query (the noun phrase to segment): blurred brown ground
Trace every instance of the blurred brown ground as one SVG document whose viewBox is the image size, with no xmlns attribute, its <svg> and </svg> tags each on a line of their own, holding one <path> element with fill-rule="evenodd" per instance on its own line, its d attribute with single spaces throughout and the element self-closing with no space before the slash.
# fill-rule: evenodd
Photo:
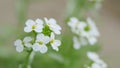
<svg viewBox="0 0 120 68">
<path fill-rule="evenodd" d="M 107 68 L 119 68 L 120 62 L 120 0 L 105 0 L 103 4 L 103 8 L 101 13 L 102 19 L 102 21 L 101 21 L 97 24 L 99 28 L 101 35 L 100 39 L 99 41 L 102 46 L 101 54 L 102 58 L 103 56 L 106 62 L 107 61 L 109 67 Z M 41 1 L 31 3 L 31 4 L 28 11 L 28 18 L 35 19 L 37 18 L 50 17 L 56 18 L 60 23 L 62 25 L 63 22 L 59 21 L 62 20 L 63 20 L 64 12 L 66 4 L 66 0 L 45 0 L 47 1 L 42 0 L 44 1 L 39 2 Z M 15 25 L 17 21 L 16 20 L 16 14 L 15 10 L 16 0 L 0 0 L 0 27 L 3 26 L 5 27 L 5 25 Z"/>
</svg>

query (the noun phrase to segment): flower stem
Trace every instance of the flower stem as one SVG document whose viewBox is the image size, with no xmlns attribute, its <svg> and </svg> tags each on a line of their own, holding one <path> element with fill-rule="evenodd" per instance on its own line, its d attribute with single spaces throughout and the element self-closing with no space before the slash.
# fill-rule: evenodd
<svg viewBox="0 0 120 68">
<path fill-rule="evenodd" d="M 35 53 L 31 50 L 32 51 L 28 52 L 28 54 L 26 58 L 25 63 L 23 67 L 24 68 L 31 68 L 31 64 L 33 60 Z"/>
</svg>

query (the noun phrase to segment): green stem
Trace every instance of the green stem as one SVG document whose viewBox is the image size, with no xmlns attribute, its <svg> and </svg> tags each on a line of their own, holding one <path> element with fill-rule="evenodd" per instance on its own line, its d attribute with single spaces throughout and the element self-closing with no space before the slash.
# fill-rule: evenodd
<svg viewBox="0 0 120 68">
<path fill-rule="evenodd" d="M 23 67 L 24 68 L 30 68 L 31 66 L 32 60 L 33 62 L 34 55 L 35 55 L 33 51 L 31 50 L 28 54 L 26 58 L 25 63 Z"/>
</svg>

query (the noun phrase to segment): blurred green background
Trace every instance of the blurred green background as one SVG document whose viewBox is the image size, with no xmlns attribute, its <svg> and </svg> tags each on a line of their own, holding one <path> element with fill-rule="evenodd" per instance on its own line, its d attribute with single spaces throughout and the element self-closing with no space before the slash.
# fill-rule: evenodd
<svg viewBox="0 0 120 68">
<path fill-rule="evenodd" d="M 0 68 L 17 68 L 18 64 L 22 63 L 25 56 L 23 55 L 24 53 L 21 54 L 16 52 L 13 43 L 16 39 L 16 38 L 20 38 L 20 36 L 23 32 L 23 28 L 24 22 L 23 24 L 19 24 L 19 22 L 21 22 L 25 21 L 25 18 L 29 19 L 33 19 L 46 17 L 50 18 L 51 17 L 55 18 L 63 28 L 62 32 L 65 33 L 65 31 L 69 32 L 67 28 L 66 30 L 66 25 L 64 22 L 65 13 L 67 4 L 67 0 L 31 0 L 29 3 L 29 0 L 26 0 L 27 3 L 24 2 L 22 6 L 25 7 L 20 9 L 26 11 L 21 11 L 20 13 L 18 8 L 20 8 L 19 6 L 20 0 L 0 0 Z M 102 46 L 101 50 L 99 53 L 102 58 L 108 63 L 108 68 L 118 68 L 120 64 L 119 60 L 120 54 L 120 42 L 120 29 L 120 10 L 119 5 L 120 7 L 120 1 L 118 0 L 105 0 L 103 3 L 102 10 L 98 11 L 100 12 L 100 17 L 97 18 L 102 18 L 95 21 L 97 21 L 97 25 L 100 31 L 101 35 L 101 36 L 99 39 L 100 46 Z M 63 68 L 63 64 L 58 62 L 47 56 L 47 54 L 43 55 L 39 55 L 35 57 L 35 61 L 33 62 L 32 66 L 36 68 L 40 67 L 45 68 L 45 67 L 47 68 L 51 66 L 53 67 L 51 68 L 58 68 L 57 64 L 58 66 L 59 64 L 59 68 Z M 80 66 L 75 66 L 80 63 L 76 62 L 73 67 L 80 68 L 78 67 Z M 67 45 L 71 45 L 70 40 L 64 39 L 68 41 Z M 66 35 L 62 37 L 68 37 L 70 36 Z M 69 59 L 69 56 L 69 55 L 68 55 L 65 57 Z M 21 17 L 22 13 L 23 15 L 23 20 Z M 60 53 L 63 53 L 65 51 L 60 51 Z M 70 51 L 67 51 L 67 52 L 62 55 L 64 55 Z M 29 5 L 27 7 L 26 3 L 27 4 Z M 73 56 L 70 57 L 71 59 Z M 20 15 L 17 14 L 19 13 Z M 95 17 L 94 15 L 93 18 Z M 76 58 L 78 57 L 77 55 Z M 21 19 L 18 19 L 19 18 Z M 63 41 L 64 43 L 64 40 Z M 43 59 L 45 60 L 42 60 Z"/>
</svg>

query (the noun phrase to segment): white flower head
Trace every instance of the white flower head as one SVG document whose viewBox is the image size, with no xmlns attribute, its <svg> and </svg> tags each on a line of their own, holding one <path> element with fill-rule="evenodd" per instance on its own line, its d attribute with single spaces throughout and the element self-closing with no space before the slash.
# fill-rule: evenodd
<svg viewBox="0 0 120 68">
<path fill-rule="evenodd" d="M 57 51 L 60 50 L 57 48 L 61 45 L 61 41 L 60 40 L 56 40 L 55 38 L 55 34 L 53 33 L 51 33 L 50 39 L 50 43 L 53 49 Z"/>
<path fill-rule="evenodd" d="M 91 60 L 96 62 L 99 58 L 98 54 L 93 52 L 87 52 L 87 55 L 90 60 L 91 58 Z"/>
<path fill-rule="evenodd" d="M 24 49 L 24 45 L 23 45 L 21 40 L 19 39 L 15 41 L 14 44 L 16 47 L 16 51 L 18 52 L 22 52 Z"/>
<path fill-rule="evenodd" d="M 70 18 L 70 21 L 68 23 L 68 27 L 69 25 L 73 33 L 79 34 L 79 31 L 78 26 L 80 23 L 78 19 L 74 17 Z"/>
<path fill-rule="evenodd" d="M 76 37 L 73 37 L 73 45 L 74 49 L 78 50 L 81 46 L 80 40 Z"/>
<path fill-rule="evenodd" d="M 89 43 L 92 45 L 94 45 L 97 41 L 97 37 L 101 36 L 100 35 L 96 26 L 94 22 L 89 18 L 87 18 L 87 22 L 88 26 L 87 24 L 81 32 L 81 36 L 86 37 L 87 38 Z"/>
<path fill-rule="evenodd" d="M 92 68 L 102 68 L 99 64 L 95 63 L 93 63 L 91 67 Z"/>
<path fill-rule="evenodd" d="M 30 37 L 25 37 L 23 40 L 23 41 L 19 39 L 14 42 L 14 44 L 16 47 L 16 51 L 18 52 L 22 52 L 24 50 L 24 46 L 28 47 L 29 48 L 33 45 L 31 44 L 32 38 Z"/>
<path fill-rule="evenodd" d="M 95 37 L 89 36 L 85 37 L 87 38 L 89 43 L 92 45 L 93 45 L 97 42 L 97 38 Z"/>
<path fill-rule="evenodd" d="M 88 24 L 90 29 L 89 33 L 92 35 L 97 37 L 101 35 L 100 34 L 93 20 L 89 17 L 87 18 L 87 22 Z"/>
<path fill-rule="evenodd" d="M 73 39 L 73 45 L 74 49 L 78 50 L 79 48 L 80 50 L 81 46 L 83 46 L 87 45 L 87 42 L 85 38 L 83 37 L 78 38 L 74 36 Z"/>
<path fill-rule="evenodd" d="M 43 21 L 40 19 L 36 19 L 35 21 L 31 20 L 27 20 L 26 25 L 26 27 L 24 29 L 25 32 L 30 32 L 34 30 L 34 31 L 38 33 L 42 32 L 43 25 Z"/>
<path fill-rule="evenodd" d="M 57 23 L 55 19 L 51 18 L 50 19 L 44 18 L 45 20 L 46 25 L 47 23 L 47 27 L 48 25 L 51 31 L 52 31 L 56 34 L 61 34 L 60 29 L 61 31 L 61 28 Z"/>
<path fill-rule="evenodd" d="M 44 34 L 38 34 L 36 38 L 36 42 L 35 43 L 32 47 L 34 51 L 40 51 L 42 53 L 46 53 L 48 49 L 46 45 L 48 43 L 49 43 L 50 40 L 48 36 L 44 36 Z"/>
<path fill-rule="evenodd" d="M 88 58 L 92 60 L 93 61 L 95 62 L 93 63 L 91 68 L 107 68 L 107 64 L 102 60 L 99 58 L 98 54 L 97 54 L 93 52 L 88 52 L 87 54 Z"/>
</svg>

